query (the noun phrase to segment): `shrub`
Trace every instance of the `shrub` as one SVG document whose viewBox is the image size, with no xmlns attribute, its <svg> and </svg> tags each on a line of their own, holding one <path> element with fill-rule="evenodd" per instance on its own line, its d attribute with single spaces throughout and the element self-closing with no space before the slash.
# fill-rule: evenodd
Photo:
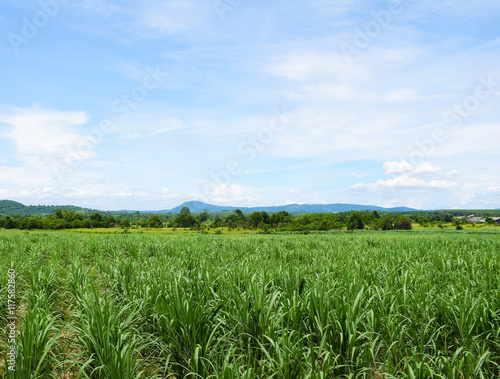
<svg viewBox="0 0 500 379">
<path fill-rule="evenodd" d="M 411 230 L 412 228 L 412 224 L 411 220 L 409 216 L 401 216 L 397 218 L 395 222 L 395 228 L 399 230 Z"/>
</svg>

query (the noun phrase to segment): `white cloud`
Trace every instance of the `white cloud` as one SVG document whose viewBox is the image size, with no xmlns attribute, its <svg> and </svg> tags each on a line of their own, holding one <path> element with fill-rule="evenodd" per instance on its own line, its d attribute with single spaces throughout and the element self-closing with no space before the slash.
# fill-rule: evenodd
<svg viewBox="0 0 500 379">
<path fill-rule="evenodd" d="M 142 137 L 142 133 L 135 131 L 136 132 L 127 133 L 122 135 L 121 138 L 124 139 L 137 139 L 141 137 Z"/>
<path fill-rule="evenodd" d="M 423 174 L 438 173 L 442 171 L 443 170 L 439 167 L 433 165 L 429 162 L 426 161 L 419 165 L 415 166 L 414 171 L 415 174 Z"/>
<path fill-rule="evenodd" d="M 180 119 L 171 117 L 167 113 L 159 112 L 149 106 L 145 105 L 139 112 L 130 115 L 128 119 L 123 122 L 120 122 L 119 127 L 121 133 L 120 137 L 124 139 L 135 139 L 155 136 L 166 133 L 185 128 L 185 126 Z"/>
<path fill-rule="evenodd" d="M 350 189 L 357 190 L 367 190 L 381 188 L 422 188 L 445 189 L 453 188 L 457 187 L 457 183 L 449 180 L 433 180 L 427 181 L 417 178 L 412 177 L 407 175 L 402 175 L 395 178 L 384 180 L 379 180 L 378 182 L 370 184 L 364 183 L 359 183 L 354 185 L 350 187 Z"/>
<path fill-rule="evenodd" d="M 475 155 L 479 155 L 484 152 L 494 151 L 498 152 L 498 141 L 500 141 L 500 125 L 498 122 L 482 124 L 469 122 L 471 115 L 469 118 L 463 120 L 463 126 L 449 130 L 445 130 L 447 141 L 438 145 L 434 155 L 437 157 L 443 157 L 462 154 L 466 154 L 470 157 Z M 491 106 L 496 108 L 492 117 L 498 117 L 498 108 L 491 99 Z M 478 117 L 480 114 L 474 114 L 473 117 Z M 484 105 L 485 108 L 489 103 Z M 487 109 L 483 109 L 483 112 Z"/>
<path fill-rule="evenodd" d="M 386 162 L 383 164 L 384 172 L 387 174 L 396 174 L 405 173 L 413 171 L 414 167 L 413 165 L 405 161 L 400 161 L 402 162 Z"/>
<path fill-rule="evenodd" d="M 368 173 L 360 173 L 355 171 L 350 173 L 349 172 L 348 176 L 353 177 L 363 177 L 368 175 Z"/>
<path fill-rule="evenodd" d="M 314 51 L 298 51 L 293 53 L 287 53 L 276 58 L 276 62 L 269 67 L 268 71 L 273 75 L 296 81 L 302 81 L 314 78 L 327 78 L 330 80 L 352 80 L 366 77 L 367 71 L 364 67 L 354 63 L 349 63 L 342 54 L 326 53 Z"/>
<path fill-rule="evenodd" d="M 399 174 L 395 178 L 380 180 L 375 183 L 358 183 L 353 185 L 348 189 L 357 190 L 365 190 L 385 188 L 416 188 L 439 189 L 446 189 L 455 188 L 458 186 L 457 182 L 443 178 L 450 178 L 457 175 L 459 171 L 453 170 L 445 171 L 441 168 L 434 165 L 427 161 L 417 165 L 413 165 L 405 161 L 388 161 L 383 164 L 384 173 L 389 174 Z M 422 175 L 425 179 L 417 177 Z M 437 177 L 438 173 L 441 177 Z"/>
<path fill-rule="evenodd" d="M 81 0 L 71 4 L 77 19 L 70 27 L 81 29 L 90 34 L 99 34 L 114 38 L 126 45 L 139 39 L 159 39 L 174 34 L 193 34 L 201 30 L 206 30 L 215 17 L 215 13 L 212 7 L 212 2 L 201 2 L 193 0 L 144 0 L 140 2 L 129 0 L 116 1 L 102 0 Z M 82 17 L 83 10 L 90 14 Z M 86 22 L 81 21 L 83 18 Z"/>
<path fill-rule="evenodd" d="M 306 204 L 303 202 L 298 202 L 294 200 L 287 200 L 285 204 L 286 205 L 299 205 Z M 312 203 L 317 203 L 317 199 L 314 200 L 309 202 Z M 275 205 L 284 205 L 281 203 L 277 204 Z"/>
<path fill-rule="evenodd" d="M 354 2 L 354 0 L 308 0 L 308 4 L 309 3 L 314 7 L 322 14 L 326 13 L 335 15 L 348 11 Z"/>
<path fill-rule="evenodd" d="M 287 192 L 293 194 L 297 194 L 301 192 L 301 190 L 295 189 L 291 189 Z"/>
<path fill-rule="evenodd" d="M 356 113 L 341 109 L 332 112 L 320 107 L 301 109 L 294 109 L 289 124 L 266 149 L 266 154 L 271 154 L 283 157 L 323 157 L 328 156 L 337 161 L 348 161 L 367 158 L 371 159 L 380 158 L 386 158 L 390 152 L 402 147 L 396 143 L 398 136 L 395 132 L 399 126 L 406 122 L 399 115 L 387 114 L 367 119 L 362 112 Z"/>
<path fill-rule="evenodd" d="M 16 185 L 25 187 L 36 186 L 41 186 L 47 183 L 47 174 L 36 168 L 32 167 L 18 167 L 0 166 L 0 183 L 5 184 Z"/>
<path fill-rule="evenodd" d="M 248 205 L 258 205 L 263 204 L 264 198 L 263 196 L 259 195 L 248 195 L 250 196 L 246 196 L 240 197 L 239 201 L 245 202 Z"/>
<path fill-rule="evenodd" d="M 375 100 L 377 96 L 358 90 L 356 87 L 346 83 L 337 84 L 333 83 L 331 84 L 317 84 L 304 86 L 294 90 L 284 90 L 280 92 L 288 99 L 297 100 L 317 100 L 340 101 L 354 101 L 359 102 L 369 100 Z"/>
<path fill-rule="evenodd" d="M 242 194 L 242 187 L 234 184 L 230 184 L 232 185 L 222 185 L 217 187 L 212 191 L 212 195 L 218 197 L 231 197 L 238 196 Z"/>
<path fill-rule="evenodd" d="M 383 102 L 384 101 L 391 102 L 396 102 L 411 101 L 419 99 L 420 96 L 418 91 L 413 89 L 395 89 L 390 91 L 382 97 Z"/>
<path fill-rule="evenodd" d="M 255 193 L 256 191 L 253 189 L 234 184 L 228 185 L 222 185 L 215 188 L 211 191 L 208 197 L 210 202 L 215 203 L 231 205 L 262 205 L 264 201 L 264 197 Z"/>
<path fill-rule="evenodd" d="M 161 197 L 164 198 L 168 199 L 184 197 L 185 195 L 169 189 L 167 188 L 163 188 L 160 194 Z"/>
<path fill-rule="evenodd" d="M 35 196 L 39 198 L 43 198 L 44 196 L 49 195 L 53 192 L 54 192 L 54 187 L 46 187 L 42 188 L 34 187 L 36 188 L 25 189 L 20 192 L 19 195 L 20 198 L 32 197 Z"/>
<path fill-rule="evenodd" d="M 61 152 L 71 147 L 76 148 L 80 142 L 84 141 L 85 136 L 76 128 L 88 122 L 86 112 L 73 112 L 41 109 L 37 107 L 26 108 L 3 107 L 0 111 L 0 121 L 10 126 L 12 130 L 6 135 L 14 141 L 19 159 L 23 161 L 30 166 L 41 168 L 54 161 Z M 95 152 L 87 149 L 82 149 L 74 159 L 79 160 L 86 159 L 96 156 Z"/>
<path fill-rule="evenodd" d="M 125 200 L 129 205 L 129 207 L 134 208 L 142 202 L 152 202 L 157 204 L 158 209 L 164 207 L 163 202 L 174 199 L 179 203 L 183 201 L 195 199 L 195 193 L 187 193 L 179 192 L 165 188 L 160 189 L 156 188 L 141 188 L 128 185 L 123 185 L 122 189 L 116 190 L 116 186 L 103 184 L 99 185 L 83 185 L 82 187 L 68 186 L 38 186 L 28 187 L 19 191 L 11 190 L 0 190 L 0 195 L 10 199 L 14 199 L 27 204 L 51 204 L 60 205 L 68 203 L 81 206 L 91 206 L 97 202 L 99 209 L 113 209 L 113 205 L 118 208 L 123 208 Z"/>
<path fill-rule="evenodd" d="M 438 173 L 442 171 L 441 168 L 433 165 L 427 161 L 415 166 L 405 161 L 388 161 L 383 164 L 384 172 L 387 174 L 402 174 L 406 173 L 419 174 L 425 174 Z"/>
<path fill-rule="evenodd" d="M 156 2 L 150 7 L 143 10 L 141 17 L 141 21 L 148 26 L 159 31 L 164 31 L 170 34 L 188 30 L 194 27 L 202 21 L 201 13 L 202 13 L 204 6 L 198 2 L 186 0 L 169 0 L 171 1 Z"/>
<path fill-rule="evenodd" d="M 176 130 L 182 129 L 185 127 L 182 122 L 179 119 L 167 118 L 160 121 L 158 121 L 158 128 L 150 133 L 149 135 L 152 136 L 162 134 Z"/>
<path fill-rule="evenodd" d="M 102 16 L 110 16 L 112 15 L 126 13 L 124 8 L 109 1 L 103 0 L 82 0 L 70 4 L 74 7 L 82 9 L 86 11 L 98 14 Z"/>
<path fill-rule="evenodd" d="M 441 94 L 421 95 L 419 91 L 415 89 L 395 89 L 389 91 L 385 94 L 380 97 L 380 100 L 387 102 L 406 102 L 420 100 L 428 100 L 445 99 L 454 97 L 456 95 L 450 94 Z"/>
</svg>

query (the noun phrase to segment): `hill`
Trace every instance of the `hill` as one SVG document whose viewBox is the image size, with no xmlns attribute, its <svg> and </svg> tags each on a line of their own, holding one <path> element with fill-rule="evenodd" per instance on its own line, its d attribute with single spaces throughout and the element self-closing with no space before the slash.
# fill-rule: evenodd
<svg viewBox="0 0 500 379">
<path fill-rule="evenodd" d="M 9 200 L 0 200 L 0 215 L 10 215 L 33 216 L 43 216 L 55 214 L 56 209 L 61 209 L 69 211 L 73 211 L 77 213 L 88 214 L 94 211 L 92 209 L 84 208 L 70 205 L 60 206 L 55 206 L 39 205 L 35 206 L 31 205 L 27 206 L 21 203 L 15 201 Z"/>
<path fill-rule="evenodd" d="M 418 210 L 406 207 L 387 208 L 368 205 L 346 204 L 339 203 L 322 205 L 318 204 L 295 204 L 279 206 L 244 207 L 225 206 L 213 205 L 197 201 L 189 201 L 191 202 L 186 202 L 174 208 L 157 212 L 158 213 L 163 213 L 168 212 L 175 213 L 179 213 L 182 207 L 189 207 L 192 213 L 197 213 L 201 212 L 205 209 L 212 213 L 228 211 L 233 211 L 239 208 L 242 212 L 249 213 L 260 211 L 264 211 L 268 213 L 276 213 L 280 211 L 286 211 L 290 213 L 332 213 L 354 211 L 372 211 L 374 210 L 386 212 L 405 212 L 416 211 Z"/>
</svg>

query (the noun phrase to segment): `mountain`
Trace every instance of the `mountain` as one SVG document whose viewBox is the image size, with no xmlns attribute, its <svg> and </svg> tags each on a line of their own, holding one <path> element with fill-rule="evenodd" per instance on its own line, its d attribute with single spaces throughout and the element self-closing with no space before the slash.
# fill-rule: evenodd
<svg viewBox="0 0 500 379">
<path fill-rule="evenodd" d="M 11 215 L 15 214 L 25 216 L 43 216 L 55 214 L 56 209 L 61 209 L 69 211 L 73 211 L 78 213 L 87 214 L 91 213 L 93 210 L 86 208 L 79 207 L 70 205 L 62 206 L 47 206 L 43 205 L 33 206 L 32 205 L 28 206 L 18 202 L 10 200 L 0 200 L 0 215 Z"/>
<path fill-rule="evenodd" d="M 157 212 L 155 213 L 164 213 L 168 212 L 175 213 L 180 213 L 181 207 L 189 207 L 192 213 L 198 213 L 207 208 L 210 213 L 229 211 L 233 211 L 239 208 L 242 212 L 249 213 L 260 211 L 264 211 L 268 213 L 275 213 L 281 211 L 286 211 L 290 213 L 332 213 L 354 211 L 372 211 L 374 210 L 386 212 L 405 212 L 416 211 L 418 210 L 406 207 L 387 208 L 368 205 L 344 204 L 339 204 L 341 203 L 322 205 L 318 204 L 294 204 L 279 206 L 242 207 L 226 206 L 213 205 L 197 201 L 189 201 L 191 202 L 186 202 L 174 208 Z"/>
<path fill-rule="evenodd" d="M 415 209 L 405 207 L 387 208 L 366 205 L 346 204 L 330 204 L 326 205 L 312 204 L 295 204 L 279 206 L 239 207 L 214 205 L 205 203 L 198 201 L 189 201 L 169 210 L 151 211 L 143 211 L 140 213 L 180 213 L 181 207 L 189 207 L 192 213 L 198 213 L 202 212 L 206 209 L 211 213 L 220 213 L 224 212 L 229 213 L 239 209 L 245 213 L 250 213 L 258 211 L 264 211 L 268 213 L 276 213 L 280 211 L 286 211 L 292 213 L 330 213 L 354 211 L 371 211 L 375 210 L 385 212 L 401 212 L 418 211 Z M 28 206 L 18 202 L 9 200 L 0 200 L 0 215 L 10 215 L 15 214 L 25 216 L 45 216 L 55 214 L 56 209 L 61 209 L 71 211 L 88 215 L 95 212 L 103 213 L 103 211 L 96 210 L 69 205 L 61 206 L 32 205 Z M 133 213 L 136 211 L 130 211 L 123 210 L 110 212 L 114 214 L 121 213 Z"/>
</svg>

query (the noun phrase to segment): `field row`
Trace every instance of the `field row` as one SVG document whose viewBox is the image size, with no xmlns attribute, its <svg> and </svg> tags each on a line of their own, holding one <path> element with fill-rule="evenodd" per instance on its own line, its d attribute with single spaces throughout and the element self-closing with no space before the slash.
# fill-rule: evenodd
<svg viewBox="0 0 500 379">
<path fill-rule="evenodd" d="M 16 271 L 17 340 L 16 371 L 7 371 L 5 365 L 0 367 L 0 376 L 10 378 L 152 378 L 156 377 L 189 378 L 331 378 L 339 377 L 396 378 L 489 378 L 500 375 L 500 236 L 387 232 L 320 235 L 250 235 L 228 236 L 198 235 L 92 235 L 61 233 L 0 234 L 0 303 L 3 326 L 8 324 L 8 271 L 12 266 Z M 2 354 L 6 355 L 9 329 L 5 328 L 0 338 Z"/>
</svg>

